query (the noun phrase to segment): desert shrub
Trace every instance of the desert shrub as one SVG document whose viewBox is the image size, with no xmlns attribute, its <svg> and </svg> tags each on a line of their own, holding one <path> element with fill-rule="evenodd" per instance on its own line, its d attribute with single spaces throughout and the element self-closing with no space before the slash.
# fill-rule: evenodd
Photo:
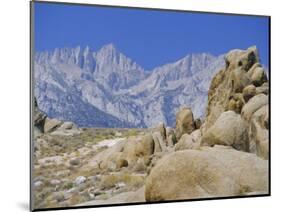
<svg viewBox="0 0 281 212">
<path fill-rule="evenodd" d="M 127 133 L 127 137 L 134 136 L 138 135 L 138 131 L 135 129 L 130 129 Z"/>
<path fill-rule="evenodd" d="M 76 194 L 74 195 L 70 198 L 70 205 L 73 205 L 71 206 L 84 202 L 89 201 L 90 199 L 83 195 Z"/>
<path fill-rule="evenodd" d="M 35 196 L 35 202 L 38 203 L 42 202 L 43 200 L 47 198 L 47 196 L 51 194 L 53 191 L 51 188 L 43 188 L 41 192 L 37 192 Z"/>
<path fill-rule="evenodd" d="M 115 136 L 115 132 L 112 130 L 110 130 L 109 133 L 110 136 Z"/>
<path fill-rule="evenodd" d="M 75 205 L 81 202 L 81 199 L 79 194 L 74 194 L 70 199 L 70 203 L 71 205 Z"/>
<path fill-rule="evenodd" d="M 95 141 L 98 142 L 106 139 L 106 136 L 99 134 L 95 136 Z"/>
<path fill-rule="evenodd" d="M 62 186 L 63 189 L 67 189 L 67 190 L 72 188 L 74 186 L 73 182 L 69 181 L 67 182 L 65 182 Z"/>
<path fill-rule="evenodd" d="M 245 193 L 251 192 L 251 190 L 249 186 L 241 185 L 240 186 L 239 195 L 245 195 Z"/>
<path fill-rule="evenodd" d="M 64 195 L 64 193 L 62 192 L 58 192 L 53 195 L 54 200 L 58 201 L 56 202 L 60 202 L 64 200 L 65 200 Z"/>
</svg>

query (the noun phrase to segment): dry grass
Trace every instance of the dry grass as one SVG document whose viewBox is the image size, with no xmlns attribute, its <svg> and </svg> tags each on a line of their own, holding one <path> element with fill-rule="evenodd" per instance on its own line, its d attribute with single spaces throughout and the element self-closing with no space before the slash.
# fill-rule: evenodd
<svg viewBox="0 0 281 212">
<path fill-rule="evenodd" d="M 40 153 L 35 160 L 35 164 L 37 164 L 38 168 L 34 169 L 34 178 L 40 176 L 44 176 L 43 184 L 42 187 L 38 188 L 35 193 L 35 206 L 40 208 L 57 207 L 65 204 L 70 205 L 75 205 L 89 200 L 89 196 L 86 191 L 91 187 L 98 187 L 111 188 L 115 187 L 117 183 L 125 183 L 127 189 L 141 187 L 144 183 L 144 178 L 140 176 L 132 175 L 123 170 L 122 173 L 111 175 L 106 175 L 99 181 L 95 182 L 92 180 L 87 180 L 84 185 L 79 185 L 79 190 L 80 194 L 73 194 L 70 199 L 64 200 L 60 192 L 64 192 L 76 186 L 73 182 L 79 176 L 91 177 L 97 174 L 107 174 L 105 173 L 101 173 L 101 170 L 96 168 L 88 168 L 82 167 L 97 153 L 96 150 L 91 151 L 91 146 L 102 140 L 123 137 L 135 136 L 145 131 L 141 129 L 106 129 L 92 128 L 90 129 L 83 129 L 82 133 L 71 136 L 67 136 L 44 134 L 40 137 L 46 141 L 47 145 L 40 146 Z M 49 161 L 44 164 L 38 162 L 39 159 L 53 156 L 62 156 L 62 164 L 56 164 L 56 162 Z M 50 185 L 50 180 L 55 179 L 60 179 L 60 177 L 65 178 L 68 181 L 63 181 L 60 185 L 54 186 Z M 69 159 L 77 156 L 82 162 L 76 166 L 69 165 Z M 57 172 L 61 172 L 65 170 L 65 174 L 57 176 Z M 99 198 L 109 198 L 105 195 L 100 195 Z M 98 152 L 103 151 L 100 148 Z M 83 147 L 86 147 L 84 152 Z"/>
<path fill-rule="evenodd" d="M 118 183 L 122 182 L 126 184 L 127 186 L 132 187 L 139 187 L 143 185 L 144 183 L 144 178 L 140 176 L 133 175 L 127 174 L 115 174 L 113 175 L 107 175 L 102 178 L 101 183 L 101 187 L 106 188 L 104 189 L 109 189 L 113 187 Z"/>
<path fill-rule="evenodd" d="M 73 195 L 70 199 L 70 203 L 71 205 L 75 205 L 81 202 L 81 196 L 77 194 Z"/>
<path fill-rule="evenodd" d="M 126 135 L 126 137 L 129 137 L 138 135 L 139 133 L 136 129 L 132 129 L 128 131 Z"/>
</svg>

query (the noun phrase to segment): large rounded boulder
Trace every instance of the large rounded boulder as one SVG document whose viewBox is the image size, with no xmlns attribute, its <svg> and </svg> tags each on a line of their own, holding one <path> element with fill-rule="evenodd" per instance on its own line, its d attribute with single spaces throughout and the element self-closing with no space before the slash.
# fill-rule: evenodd
<svg viewBox="0 0 281 212">
<path fill-rule="evenodd" d="M 176 138 L 179 140 L 182 135 L 186 133 L 190 134 L 191 132 L 195 130 L 195 126 L 194 121 L 193 114 L 191 109 L 187 107 L 183 107 L 177 112 L 176 117 Z"/>
<path fill-rule="evenodd" d="M 187 150 L 179 151 L 169 154 L 158 161 L 156 165 L 151 171 L 146 180 L 145 189 L 145 198 L 147 202 L 155 201 L 174 200 L 218 197 L 246 195 L 252 192 L 263 194 L 268 194 L 268 161 L 262 159 L 253 154 L 243 152 L 235 150 L 229 147 L 205 147 L 200 150 Z"/>
<path fill-rule="evenodd" d="M 251 119 L 252 114 L 253 114 L 259 109 L 263 106 L 268 104 L 268 100 L 269 100 L 268 96 L 264 94 L 258 94 L 252 98 L 246 103 L 242 109 L 241 114 L 244 119 L 248 121 Z"/>
<path fill-rule="evenodd" d="M 187 134 L 185 134 L 181 136 L 180 140 L 176 143 L 175 147 L 175 151 L 183 150 L 188 149 L 198 149 L 200 146 L 200 142 L 198 142 L 198 140 L 191 135 Z M 195 131 L 200 131 L 198 130 L 197 130 Z"/>
<path fill-rule="evenodd" d="M 48 118 L 48 116 L 45 120 L 44 127 L 44 133 L 47 133 L 53 131 L 59 127 L 63 124 L 63 122 L 59 120 L 54 118 L 55 119 Z"/>
<path fill-rule="evenodd" d="M 149 133 L 148 133 L 142 137 L 140 141 L 139 143 L 138 141 L 135 152 L 138 157 L 148 157 L 152 154 L 154 153 L 154 143 L 153 136 Z"/>
<path fill-rule="evenodd" d="M 250 152 L 256 153 L 259 157 L 266 159 L 268 159 L 269 151 L 269 130 L 268 132 L 269 126 L 269 119 L 268 113 L 269 115 L 269 110 L 268 105 L 265 105 L 258 110 L 253 114 L 251 119 L 249 132 L 250 144 Z"/>
<path fill-rule="evenodd" d="M 136 163 L 138 159 L 142 157 L 146 159 L 147 160 L 148 159 L 150 155 L 154 153 L 154 147 L 155 149 L 154 141 L 151 134 L 148 134 L 142 137 L 131 137 L 127 140 L 125 144 L 121 155 L 122 157 L 123 158 L 127 160 L 129 165 L 132 165 Z"/>
<path fill-rule="evenodd" d="M 251 98 L 256 95 L 256 88 L 255 86 L 251 84 L 252 85 L 249 85 L 244 88 L 242 94 L 243 92 L 243 97 L 246 103 L 247 102 L 248 102 L 250 98 Z"/>
<path fill-rule="evenodd" d="M 239 114 L 237 114 L 233 111 L 225 111 L 227 112 L 222 113 L 213 126 L 208 129 L 202 136 L 201 145 L 206 146 L 223 145 L 227 146 L 231 146 L 236 149 L 239 150 L 245 151 L 249 151 L 249 147 L 248 128 L 247 123 L 243 120 Z"/>
</svg>

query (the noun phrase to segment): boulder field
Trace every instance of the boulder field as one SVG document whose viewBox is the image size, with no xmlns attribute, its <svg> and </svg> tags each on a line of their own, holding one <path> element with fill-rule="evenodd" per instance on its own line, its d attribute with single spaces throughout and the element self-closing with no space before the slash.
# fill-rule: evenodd
<svg viewBox="0 0 281 212">
<path fill-rule="evenodd" d="M 175 200 L 253 195 L 254 194 L 268 194 L 269 176 L 268 162 L 269 154 L 269 128 L 270 124 L 269 109 L 269 85 L 266 73 L 259 61 L 258 51 L 255 46 L 244 50 L 233 49 L 225 57 L 225 67 L 216 74 L 212 79 L 208 94 L 208 102 L 206 106 L 206 115 L 204 119 L 196 119 L 190 107 L 182 106 L 176 114 L 176 124 L 174 128 L 166 126 L 162 123 L 153 128 L 127 133 L 125 137 L 122 133 L 110 133 L 110 137 L 118 135 L 118 140 L 112 139 L 117 142 L 110 146 L 107 140 L 92 144 L 92 137 L 86 134 L 87 130 L 78 128 L 72 123 L 49 118 L 36 108 L 35 121 L 36 139 L 36 159 L 39 164 L 38 173 L 43 173 L 39 165 L 43 164 L 47 168 L 46 161 L 56 161 L 56 165 L 65 166 L 68 178 L 72 178 L 71 188 L 73 184 L 77 187 L 62 190 L 60 195 L 56 195 L 52 203 L 65 206 L 73 204 L 82 205 L 110 204 L 114 203 Z M 64 152 L 61 156 L 41 158 L 43 149 L 47 149 L 49 144 L 46 140 L 52 141 L 57 137 L 61 138 L 66 136 L 71 144 L 73 138 L 82 139 L 87 139 L 88 146 L 83 143 L 77 147 L 77 140 L 73 141 L 73 148 L 65 148 L 74 152 Z M 81 199 L 74 198 L 73 194 L 77 189 L 85 196 Z M 44 178 L 35 182 L 37 188 L 42 188 Z M 60 179 L 56 184 L 56 189 L 62 183 Z M 96 134 L 94 139 L 98 139 Z"/>
<path fill-rule="evenodd" d="M 176 115 L 176 140 L 174 148 L 175 152 L 168 153 L 157 162 L 146 179 L 145 188 L 145 201 L 156 201 L 182 199 L 191 199 L 211 197 L 240 196 L 252 194 L 268 194 L 268 165 L 269 143 L 269 92 L 267 76 L 259 61 L 258 53 L 256 47 L 251 47 L 246 50 L 232 50 L 225 57 L 225 68 L 219 71 L 214 77 L 211 83 L 208 95 L 208 102 L 206 112 L 206 117 L 198 130 L 189 107 L 182 108 Z"/>
</svg>

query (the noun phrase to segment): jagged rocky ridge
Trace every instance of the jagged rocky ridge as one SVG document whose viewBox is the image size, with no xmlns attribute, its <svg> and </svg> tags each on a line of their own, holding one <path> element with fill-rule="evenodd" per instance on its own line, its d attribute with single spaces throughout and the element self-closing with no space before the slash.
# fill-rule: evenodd
<svg viewBox="0 0 281 212">
<path fill-rule="evenodd" d="M 80 126 L 97 127 L 150 127 L 162 122 L 172 127 L 175 123 L 175 114 L 177 109 L 182 105 L 189 105 L 192 109 L 196 117 L 204 117 L 208 88 L 212 77 L 216 71 L 224 66 L 224 61 L 223 56 L 216 57 L 206 53 L 189 55 L 173 63 L 167 64 L 147 72 L 143 68 L 121 53 L 110 43 L 94 53 L 88 46 L 84 49 L 78 47 L 73 49 L 69 48 L 57 49 L 52 52 L 42 52 L 36 53 L 34 69 L 35 75 L 35 95 L 38 102 L 39 108 L 51 117 L 74 122 Z"/>
</svg>

